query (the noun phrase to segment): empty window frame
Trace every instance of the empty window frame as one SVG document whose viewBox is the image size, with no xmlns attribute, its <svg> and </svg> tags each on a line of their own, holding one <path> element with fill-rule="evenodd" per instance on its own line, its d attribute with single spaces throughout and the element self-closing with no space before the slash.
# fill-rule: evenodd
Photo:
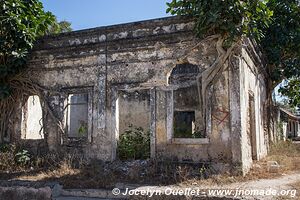
<svg viewBox="0 0 300 200">
<path fill-rule="evenodd" d="M 27 101 L 23 107 L 22 112 L 22 122 L 21 135 L 21 139 L 44 139 L 43 125 L 43 121 L 42 119 L 43 117 L 41 104 L 39 96 L 35 95 L 31 95 L 33 96 L 29 96 Z"/>
<path fill-rule="evenodd" d="M 172 71 L 168 80 L 168 82 L 172 91 L 167 92 L 167 99 L 168 103 L 167 110 L 167 136 L 168 140 L 172 143 L 180 143 L 192 144 L 207 143 L 208 141 L 205 130 L 205 124 L 203 115 L 204 115 L 202 106 L 199 92 L 198 87 L 201 87 L 197 78 L 200 72 L 199 67 L 195 65 L 187 63 L 177 65 Z"/>
<path fill-rule="evenodd" d="M 204 131 L 199 127 L 202 122 L 201 111 L 199 100 L 198 90 L 196 84 L 188 87 L 178 89 L 173 91 L 173 138 L 205 138 L 206 136 Z"/>
<path fill-rule="evenodd" d="M 173 137 L 176 138 L 192 138 L 195 131 L 195 111 L 174 111 L 173 132 Z"/>
<path fill-rule="evenodd" d="M 77 94 L 70 94 L 68 95 L 66 113 L 66 126 L 69 139 L 70 138 L 86 138 L 88 135 L 89 125 L 88 127 L 89 117 L 88 111 L 89 105 L 89 97 L 88 93 L 81 93 Z"/>
</svg>

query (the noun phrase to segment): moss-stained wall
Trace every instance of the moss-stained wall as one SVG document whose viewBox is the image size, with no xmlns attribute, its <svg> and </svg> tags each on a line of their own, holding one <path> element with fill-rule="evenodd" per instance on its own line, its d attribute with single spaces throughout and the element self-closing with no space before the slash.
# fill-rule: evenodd
<svg viewBox="0 0 300 200">
<path fill-rule="evenodd" d="M 119 134 L 124 130 L 124 126 L 131 121 L 134 126 L 135 120 L 144 126 L 149 126 L 151 130 L 151 156 L 159 159 L 190 160 L 197 162 L 204 161 L 209 161 L 225 163 L 237 163 L 242 162 L 241 149 L 243 137 L 241 137 L 241 118 L 240 111 L 244 109 L 242 93 L 240 86 L 240 61 L 233 62 L 233 67 L 227 67 L 217 82 L 211 86 L 206 107 L 204 129 L 208 137 L 199 139 L 175 140 L 172 136 L 172 123 L 173 102 L 171 97 L 172 91 L 179 87 L 184 83 L 169 84 L 168 80 L 172 71 L 178 64 L 187 63 L 197 67 L 199 74 L 212 65 L 217 56 L 214 42 L 207 42 L 196 45 L 200 42 L 193 34 L 193 23 L 189 18 L 172 17 L 166 18 L 79 31 L 41 38 L 33 51 L 29 65 L 32 77 L 41 85 L 57 92 L 45 93 L 53 99 L 50 104 L 63 122 L 66 98 L 70 91 L 89 91 L 89 133 L 87 139 L 74 148 L 80 148 L 89 157 L 107 160 L 112 160 L 116 158 L 116 148 Z M 68 137 L 61 137 L 62 133 L 54 126 L 49 117 L 44 120 L 48 144 L 52 151 L 67 144 L 72 146 L 72 141 L 68 141 Z M 121 92 L 147 91 L 147 98 L 134 97 L 119 99 Z M 261 90 L 265 87 L 261 84 Z M 261 152 L 266 151 L 262 147 Z M 195 84 L 199 86 L 199 82 Z"/>
<path fill-rule="evenodd" d="M 130 91 L 132 92 L 124 91 L 120 91 L 118 95 L 119 117 L 119 133 L 122 134 L 127 130 L 129 130 L 131 126 L 138 128 L 140 127 L 143 128 L 144 132 L 147 133 L 150 129 L 150 91 L 148 90 L 141 90 L 137 91 Z"/>
<path fill-rule="evenodd" d="M 254 59 L 255 54 L 249 50 L 250 44 L 248 42 L 248 48 L 243 48 L 241 53 L 242 55 L 240 62 L 241 62 L 240 72 L 241 96 L 240 94 L 241 114 L 241 138 L 243 167 L 245 172 L 247 172 L 251 166 L 253 159 L 260 159 L 267 155 L 267 151 L 269 143 L 268 133 L 264 129 L 266 121 L 267 95 L 265 73 L 262 69 L 261 65 L 258 61 Z M 256 154 L 256 158 L 253 158 L 253 154 Z M 252 114 L 253 120 L 250 119 Z M 251 115 L 251 109 L 253 112 Z"/>
</svg>

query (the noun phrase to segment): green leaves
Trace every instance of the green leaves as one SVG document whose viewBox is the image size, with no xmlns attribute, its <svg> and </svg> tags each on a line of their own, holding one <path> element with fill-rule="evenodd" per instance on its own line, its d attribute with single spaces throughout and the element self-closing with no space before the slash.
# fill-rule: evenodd
<svg viewBox="0 0 300 200">
<path fill-rule="evenodd" d="M 42 4 L 37 0 L 1 0 L 0 3 L 0 99 L 9 96 L 11 90 L 9 84 L 9 78 L 20 72 L 25 67 L 27 54 L 32 48 L 37 37 L 44 35 L 49 26 L 54 22 L 54 16 L 49 12 L 44 12 Z"/>
<path fill-rule="evenodd" d="M 237 0 L 173 0 L 168 4 L 167 12 L 176 15 L 182 15 L 194 17 L 196 22 L 195 31 L 198 37 L 203 38 L 209 35 L 216 34 L 221 34 L 225 39 L 224 47 L 230 47 L 232 42 L 240 40 L 242 36 L 246 36 L 255 39 L 260 46 L 267 59 L 267 66 L 271 81 L 274 85 L 284 79 L 293 79 L 300 76 L 300 4 L 299 0 L 245 0 L 243 1 Z M 288 85 L 294 83 L 281 91 L 290 98 L 292 104 L 300 104 L 300 101 L 297 95 L 299 94 L 298 87 L 295 87 L 296 81 L 289 81 Z"/>
<path fill-rule="evenodd" d="M 58 22 L 56 18 L 56 16 L 54 20 L 54 21 L 50 27 L 49 26 L 46 32 L 47 35 L 52 34 L 56 34 L 61 33 L 68 32 L 72 31 L 71 24 L 70 22 L 66 21 L 62 21 Z"/>
<path fill-rule="evenodd" d="M 22 150 L 17 153 L 16 152 L 15 159 L 16 157 L 16 162 L 22 166 L 23 166 L 27 165 L 30 161 L 31 160 L 30 157 L 30 153 L 28 152 L 29 151 L 24 149 Z"/>
<path fill-rule="evenodd" d="M 120 135 L 120 137 L 117 150 L 118 156 L 121 160 L 136 159 L 146 159 L 150 157 L 150 131 L 144 132 L 143 128 L 139 127 L 133 127 L 131 124 L 128 129 L 124 133 Z"/>
<path fill-rule="evenodd" d="M 300 77 L 296 78 L 295 76 L 295 78 L 291 78 L 286 85 L 280 88 L 279 91 L 282 95 L 289 97 L 289 104 L 294 107 L 300 107 Z"/>
<path fill-rule="evenodd" d="M 213 34 L 221 34 L 231 40 L 236 40 L 240 39 L 242 35 L 252 36 L 259 40 L 261 38 L 262 34 L 260 27 L 266 26 L 270 20 L 272 13 L 268 8 L 264 2 L 257 0 L 246 1 L 232 0 L 223 1 L 221 0 L 194 0 L 190 1 L 182 0 L 174 0 L 169 3 L 167 3 L 168 7 L 167 11 L 174 15 L 184 15 L 196 17 L 196 25 L 195 29 L 197 34 L 200 38 Z"/>
<path fill-rule="evenodd" d="M 272 80 L 275 84 L 279 82 L 284 79 L 287 80 L 287 85 L 286 85 L 280 89 L 280 93 L 285 96 L 289 98 L 291 106 L 300 106 L 300 101 L 299 97 L 300 87 L 299 81 L 300 77 L 300 7 L 299 1 L 295 0 L 270 0 L 267 5 L 273 12 L 272 20 L 267 29 L 265 29 L 265 36 L 262 41 L 261 45 L 268 59 L 269 65 L 269 73 L 271 74 Z"/>
</svg>

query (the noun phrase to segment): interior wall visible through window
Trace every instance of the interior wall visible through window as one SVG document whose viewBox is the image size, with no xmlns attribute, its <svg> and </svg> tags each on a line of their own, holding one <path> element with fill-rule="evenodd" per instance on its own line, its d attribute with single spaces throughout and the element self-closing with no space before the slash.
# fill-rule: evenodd
<svg viewBox="0 0 300 200">
<path fill-rule="evenodd" d="M 42 117 L 43 117 L 42 113 L 42 109 L 40 99 L 37 95 L 32 95 L 34 96 L 29 96 L 29 97 L 22 110 L 22 122 L 21 135 L 21 139 L 42 139 L 44 138 Z"/>
<path fill-rule="evenodd" d="M 68 97 L 67 111 L 66 109 L 67 115 L 66 124 L 68 135 L 68 137 L 73 138 L 78 138 L 87 137 L 88 133 L 88 93 L 82 93 L 80 94 L 69 94 Z"/>
<path fill-rule="evenodd" d="M 193 86 L 178 89 L 173 91 L 174 110 L 173 119 L 173 138 L 204 138 L 205 134 L 201 128 L 201 119 L 202 121 L 201 111 L 199 103 L 199 98 L 197 86 L 193 84 Z"/>
<path fill-rule="evenodd" d="M 198 66 L 187 63 L 177 65 L 174 69 L 173 69 L 169 78 L 169 83 L 171 88 L 174 88 L 172 93 L 173 95 L 172 99 L 173 103 L 172 114 L 173 118 L 172 125 L 173 123 L 172 138 L 205 138 L 206 134 L 204 128 L 204 123 L 202 113 L 202 108 L 200 102 L 199 96 L 200 96 L 198 87 L 200 87 L 198 78 L 196 77 L 199 75 L 200 71 Z"/>
</svg>

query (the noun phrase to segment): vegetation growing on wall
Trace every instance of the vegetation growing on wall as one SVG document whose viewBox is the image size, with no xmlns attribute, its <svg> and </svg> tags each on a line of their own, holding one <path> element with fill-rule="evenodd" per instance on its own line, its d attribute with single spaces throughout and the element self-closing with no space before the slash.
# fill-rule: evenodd
<svg viewBox="0 0 300 200">
<path fill-rule="evenodd" d="M 64 20 L 59 22 L 58 22 L 56 17 L 54 17 L 54 22 L 52 24 L 47 30 L 45 34 L 49 35 L 52 34 L 56 34 L 68 32 L 72 31 L 71 24 L 70 22 Z"/>
<path fill-rule="evenodd" d="M 272 91 L 282 80 L 287 79 L 291 80 L 287 86 L 281 89 L 281 93 L 289 97 L 291 104 L 300 106 L 299 91 L 300 69 L 300 11 L 299 0 L 248 0 L 244 1 L 236 0 L 223 1 L 217 0 L 172 0 L 168 5 L 167 11 L 174 15 L 181 15 L 193 17 L 196 23 L 195 30 L 198 37 L 208 40 L 218 40 L 216 47 L 218 51 L 219 55 L 215 63 L 206 71 L 202 77 L 202 82 L 207 82 L 203 88 L 203 97 L 206 97 L 207 84 L 211 84 L 216 77 L 222 72 L 225 61 L 229 59 L 234 52 L 235 46 L 241 43 L 244 36 L 246 36 L 256 40 L 266 57 L 267 63 L 267 71 L 270 77 L 269 84 L 269 98 Z"/>
<path fill-rule="evenodd" d="M 0 137 L 0 143 L 8 133 L 10 126 L 14 126 L 11 122 L 12 116 L 15 112 L 16 106 L 18 103 L 26 101 L 29 95 L 39 95 L 41 98 L 42 92 L 41 94 L 42 89 L 26 76 L 26 63 L 27 57 L 34 45 L 37 38 L 46 34 L 57 33 L 60 31 L 70 31 L 70 24 L 62 23 L 63 24 L 58 23 L 53 15 L 49 12 L 45 12 L 43 9 L 42 3 L 37 0 L 2 0 L 0 3 L 0 82 Z"/>
<path fill-rule="evenodd" d="M 1 72 L 0 83 L 0 98 L 3 99 L 9 96 L 13 91 L 13 87 L 10 80 L 13 75 L 20 73 L 25 67 L 27 54 L 33 47 L 36 38 L 44 34 L 55 18 L 51 13 L 43 11 L 42 5 L 39 1 L 35 0 L 23 1 L 25 0 L 5 0 L 0 2 L 1 12 L 1 19 L 0 23 L 1 29 L 0 50 L 1 48 L 0 57 L 1 66 L 0 68 Z"/>
</svg>

